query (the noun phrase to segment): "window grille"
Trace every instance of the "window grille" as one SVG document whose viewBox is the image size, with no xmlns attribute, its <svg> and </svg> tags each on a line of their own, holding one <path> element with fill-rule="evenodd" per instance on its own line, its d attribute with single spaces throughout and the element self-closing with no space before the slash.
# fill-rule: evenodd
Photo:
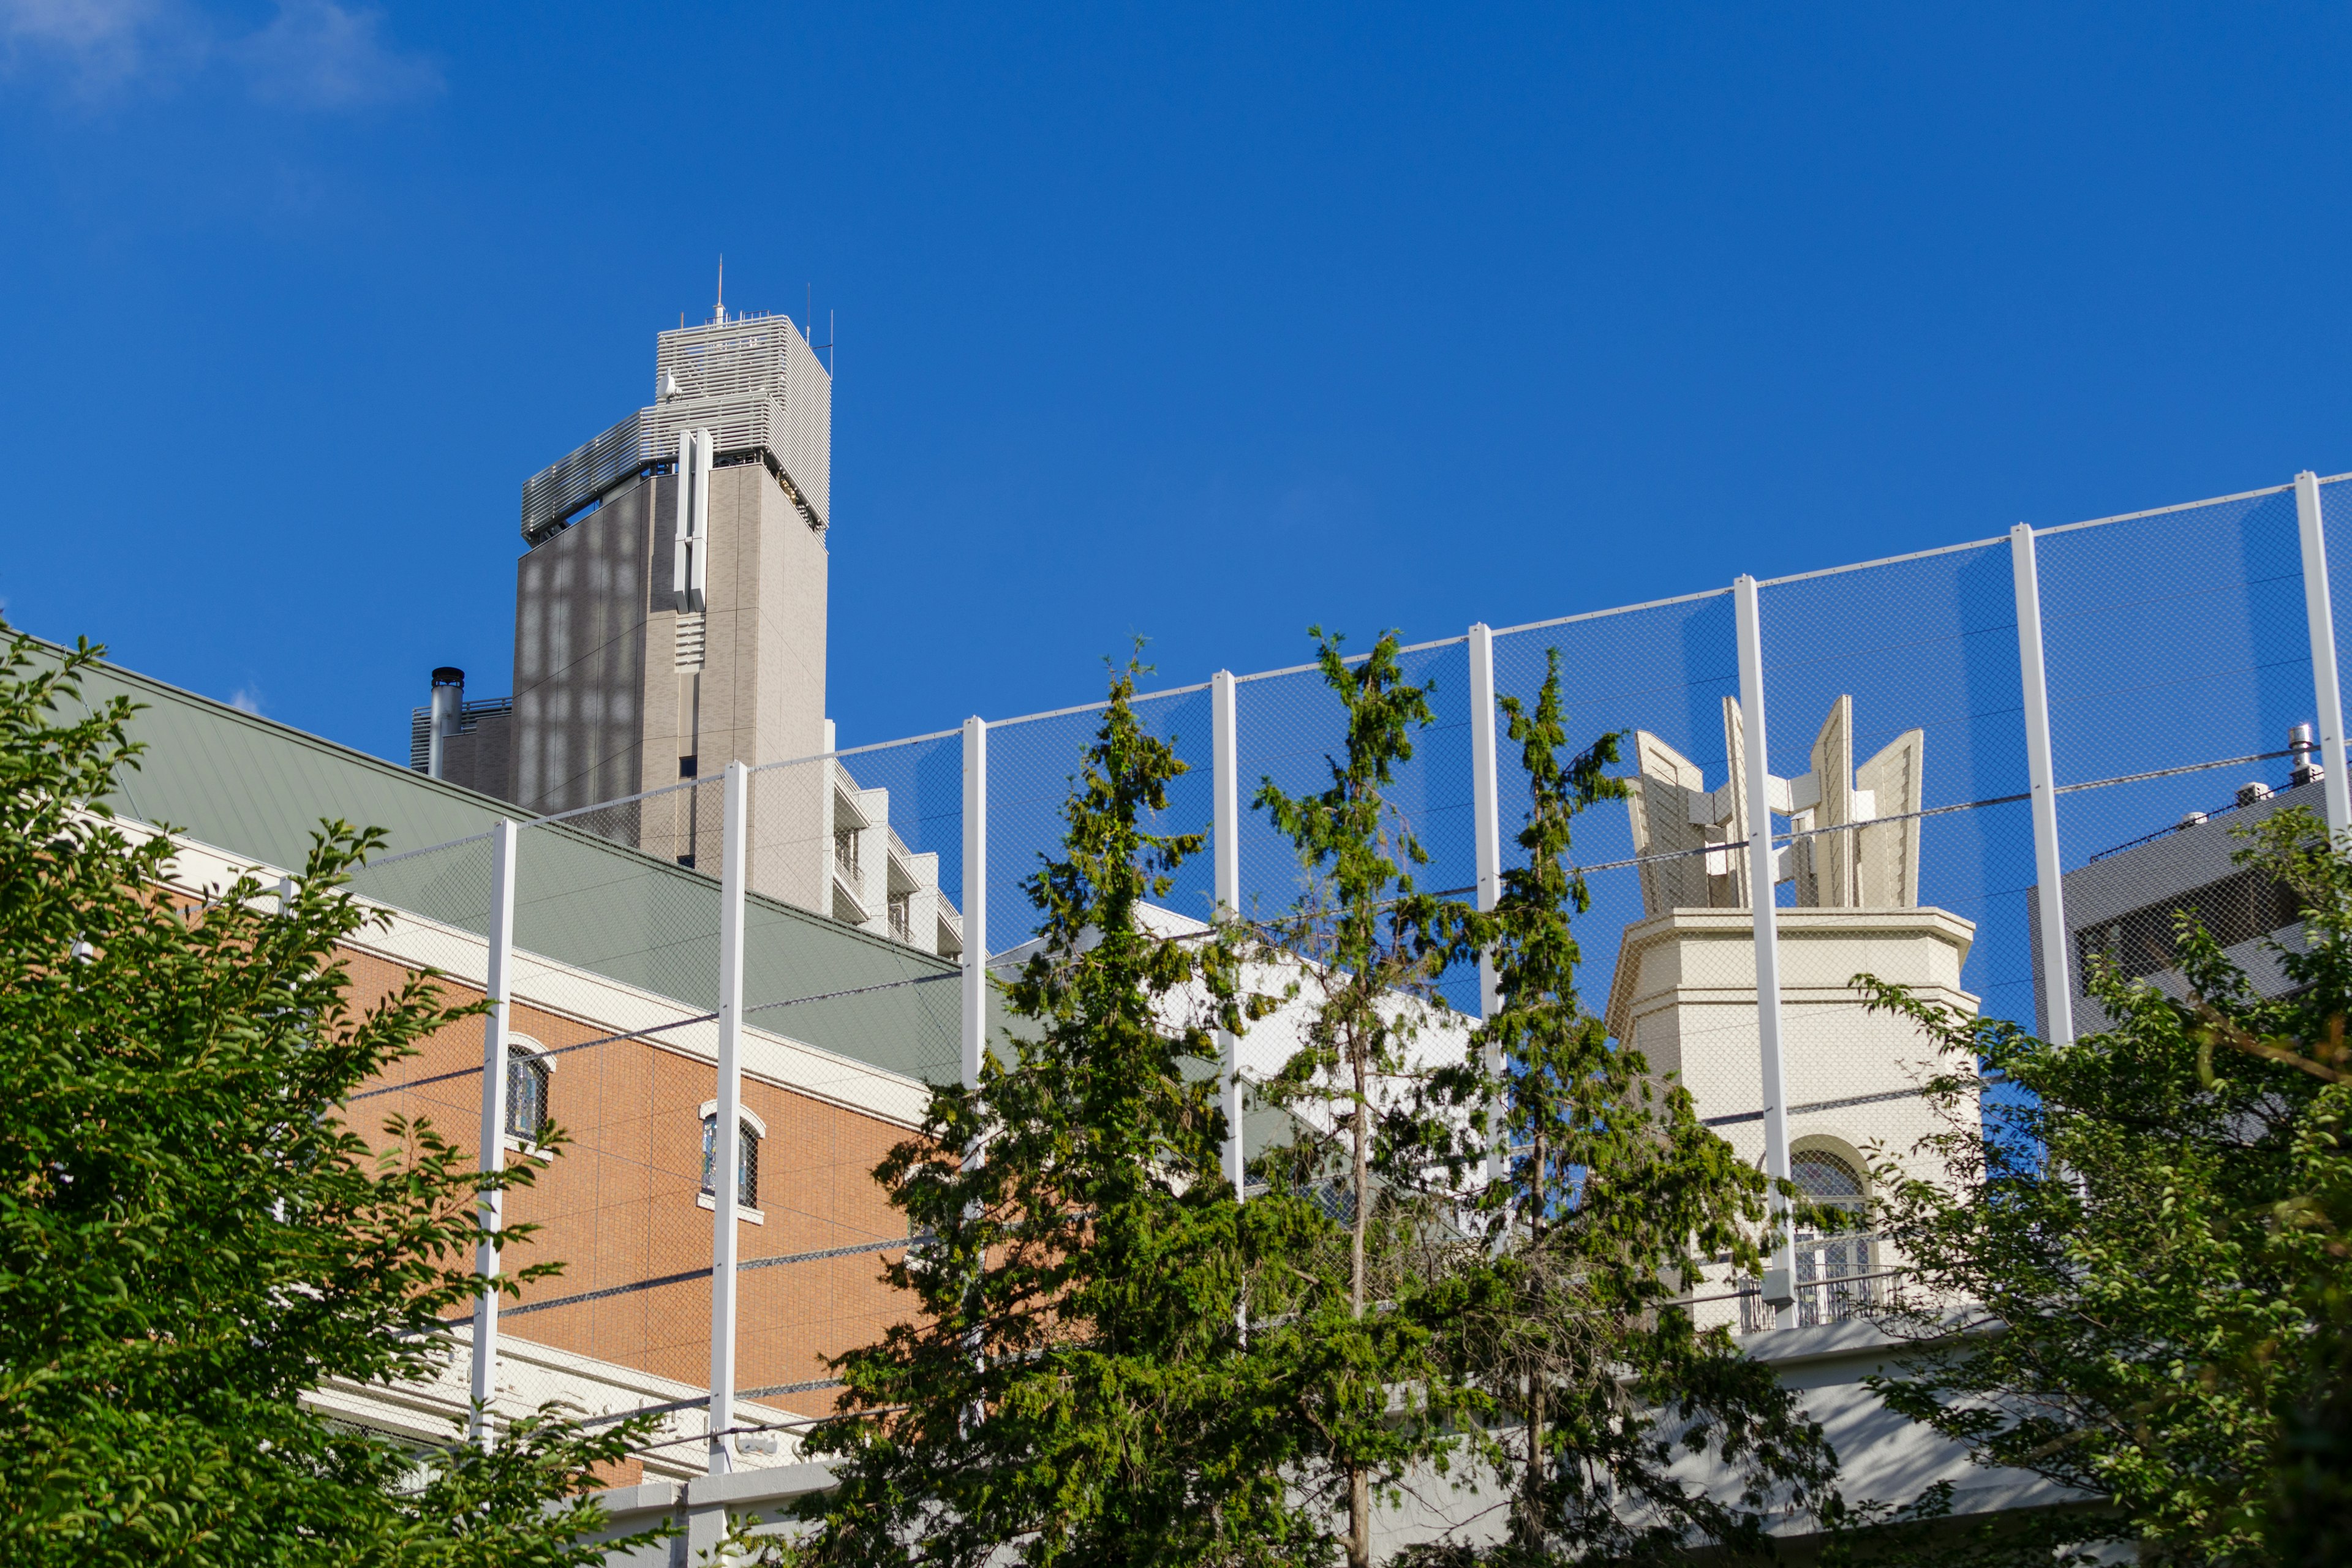
<svg viewBox="0 0 2352 1568">
<path fill-rule="evenodd" d="M 538 1142 L 550 1122 L 551 1068 L 541 1054 L 526 1045 L 509 1045 L 506 1133 L 528 1142 Z"/>
<path fill-rule="evenodd" d="M 742 1208 L 757 1208 L 759 1135 L 748 1121 L 739 1121 L 739 1144 L 736 1177 L 736 1202 Z M 702 1161 L 701 1191 L 706 1194 L 713 1193 L 712 1172 L 715 1155 L 716 1116 L 706 1116 L 702 1121 Z"/>
<path fill-rule="evenodd" d="M 1848 1161 L 1825 1150 L 1797 1151 L 1790 1158 L 1791 1179 L 1813 1205 L 1852 1216 L 1851 1226 L 1824 1230 L 1800 1227 L 1795 1237 L 1796 1326 L 1841 1322 L 1862 1316 L 1885 1294 L 1873 1267 L 1874 1238 L 1864 1227 L 1867 1212 L 1866 1186 L 1861 1174 Z M 1777 1314 L 1762 1304 L 1752 1279 L 1740 1282 L 1748 1293 L 1741 1297 L 1742 1333 L 1753 1333 L 1777 1327 Z"/>
</svg>

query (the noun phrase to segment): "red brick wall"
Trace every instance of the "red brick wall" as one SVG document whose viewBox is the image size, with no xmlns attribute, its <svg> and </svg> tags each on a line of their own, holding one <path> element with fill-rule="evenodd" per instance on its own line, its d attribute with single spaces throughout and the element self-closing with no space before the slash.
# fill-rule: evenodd
<svg viewBox="0 0 2352 1568">
<path fill-rule="evenodd" d="M 711 1065 L 641 1039 L 598 1045 L 554 1058 L 549 1110 L 571 1142 L 537 1168 L 534 1186 L 508 1194 L 507 1223 L 540 1225 L 538 1235 L 508 1251 L 509 1267 L 560 1259 L 566 1268 L 507 1308 L 501 1332 L 698 1384 L 708 1381 L 711 1211 L 700 1205 L 700 1106 L 716 1096 Z M 746 1077 L 743 1103 L 768 1129 L 759 1158 L 758 1205 L 765 1224 L 739 1221 L 739 1254 L 743 1262 L 901 1237 L 907 1228 L 869 1173 L 907 1132 L 893 1124 Z M 907 1308 L 878 1279 L 887 1253 L 869 1253 L 748 1270 L 739 1275 L 738 1386 L 771 1386 L 830 1378 L 824 1358 L 876 1340 Z M 370 1089 L 407 1086 L 354 1100 L 352 1125 L 380 1142 L 388 1117 L 428 1118 L 449 1141 L 471 1152 L 478 1134 L 482 1024 L 471 1018 L 437 1032 Z M 551 1051 L 598 1038 L 614 1031 L 517 1005 L 509 1027 Z M 408 972 L 384 959 L 348 952 L 354 1005 L 385 995 Z M 546 1310 L 515 1309 L 678 1273 L 692 1279 Z M 761 1401 L 808 1415 L 831 1411 L 835 1393 L 821 1390 Z M 442 981 L 452 1004 L 478 1000 L 478 990 Z"/>
</svg>

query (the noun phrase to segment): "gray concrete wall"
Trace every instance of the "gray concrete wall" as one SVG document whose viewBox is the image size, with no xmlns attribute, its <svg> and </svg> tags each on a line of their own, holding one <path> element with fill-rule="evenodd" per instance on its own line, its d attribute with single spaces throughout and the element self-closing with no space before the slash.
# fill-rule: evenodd
<svg viewBox="0 0 2352 1568">
<path fill-rule="evenodd" d="M 510 710 L 476 714 L 472 729 L 442 739 L 443 778 L 447 782 L 501 799 L 510 799 L 513 784 L 512 761 L 512 714 Z"/>
<path fill-rule="evenodd" d="M 550 812 L 635 794 L 642 784 L 648 561 L 656 486 L 642 481 L 523 556 L 518 566 L 512 786 L 508 796 L 529 811 Z"/>
</svg>

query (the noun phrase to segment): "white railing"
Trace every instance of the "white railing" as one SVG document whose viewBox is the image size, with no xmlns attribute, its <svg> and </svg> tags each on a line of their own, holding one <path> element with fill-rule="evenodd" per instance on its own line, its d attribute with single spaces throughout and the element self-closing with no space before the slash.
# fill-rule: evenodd
<svg viewBox="0 0 2352 1568">
<path fill-rule="evenodd" d="M 1780 1313 L 1761 1301 L 1759 1282 L 1751 1279 L 1738 1281 L 1742 1335 L 1767 1331 L 1781 1326 L 1809 1327 L 1867 1318 L 1873 1309 L 1891 1302 L 1896 1271 L 1874 1268 L 1877 1237 L 1851 1233 L 1839 1237 L 1800 1238 L 1796 1249 L 1795 1302 L 1790 1321 L 1784 1325 Z"/>
</svg>

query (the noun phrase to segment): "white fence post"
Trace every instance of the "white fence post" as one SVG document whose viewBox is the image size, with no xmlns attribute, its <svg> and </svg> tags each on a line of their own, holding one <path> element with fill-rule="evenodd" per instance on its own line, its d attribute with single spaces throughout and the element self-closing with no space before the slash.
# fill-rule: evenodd
<svg viewBox="0 0 2352 1568">
<path fill-rule="evenodd" d="M 1474 623 L 1468 630 L 1471 765 L 1474 799 L 1475 905 L 1480 912 L 1491 912 L 1498 903 L 1501 860 L 1496 705 L 1491 629 L 1483 623 Z M 1482 950 L 1478 960 L 1481 1018 L 1492 1019 L 1502 1002 L 1492 952 Z M 1498 1125 L 1491 1129 L 1486 1169 L 1490 1181 L 1502 1179 L 1507 1164 L 1507 1133 Z M 1488 1046 L 1485 1063 L 1489 1078 L 1498 1079 L 1504 1068 L 1498 1047 Z M 1490 1113 L 1499 1110 L 1499 1095 L 1490 1097 Z"/>
<path fill-rule="evenodd" d="M 731 1432 L 736 1362 L 738 1227 L 737 1173 L 741 1158 L 741 1040 L 748 822 L 748 767 L 739 759 L 728 763 L 723 780 L 717 1085 L 709 1176 L 714 1215 L 713 1227 L 709 1405 L 708 1420 L 709 1474 L 723 1474 L 732 1470 Z"/>
<path fill-rule="evenodd" d="M 503 818 L 495 823 L 491 838 L 493 865 L 486 993 L 489 1005 L 484 1026 L 484 1075 L 478 1168 L 487 1175 L 501 1173 L 509 1095 L 508 1057 L 518 839 L 516 824 Z M 479 1194 L 479 1216 L 484 1237 L 478 1244 L 477 1269 L 485 1282 L 474 1316 L 470 1390 L 472 1435 L 486 1450 L 495 1444 L 495 1424 L 490 1412 L 496 1393 L 499 1297 L 496 1282 L 501 1268 L 498 1235 L 502 1227 L 502 1193 L 491 1186 Z"/>
<path fill-rule="evenodd" d="M 961 1050 L 963 1083 L 968 1089 L 978 1088 L 986 1038 L 987 966 L 987 852 L 986 721 L 973 715 L 963 725 L 962 773 L 963 793 L 962 843 L 963 944 L 962 965 Z"/>
<path fill-rule="evenodd" d="M 1757 583 L 1744 574 L 1734 584 L 1748 811 L 1749 885 L 1753 922 L 1766 1173 L 1778 1184 L 1790 1180 L 1775 905 L 1776 870 Z M 1761 1286 L 1760 1300 L 1779 1316 L 1794 1301 L 1794 1219 L 1787 1198 L 1776 1190 L 1771 1200 L 1775 1247 Z"/>
<path fill-rule="evenodd" d="M 2330 836 L 2342 835 L 2352 824 L 2352 779 L 2347 779 L 2343 709 L 2339 687 L 2321 498 L 2316 475 L 2307 470 L 2296 475 L 2295 484 L 2302 563 L 2313 665 L 2326 815 Z"/>
<path fill-rule="evenodd" d="M 2012 528 L 2011 535 L 2037 882 L 2038 942 L 2042 974 L 2043 1026 L 2050 1040 L 2062 1046 L 2073 1043 L 2071 953 L 2063 905 L 2063 879 L 2034 534 L 2022 521 Z"/>
<path fill-rule="evenodd" d="M 1213 874 L 1214 920 L 1221 924 L 1238 919 L 1241 889 L 1236 695 L 1232 672 L 1221 669 L 1212 676 L 1213 802 L 1212 851 Z M 1238 1036 L 1220 1029 L 1218 1037 L 1223 1080 L 1221 1093 L 1228 1130 L 1223 1153 L 1223 1173 L 1239 1200 L 1245 1194 L 1245 1151 L 1243 1122 L 1243 1092 L 1239 1073 Z"/>
</svg>

